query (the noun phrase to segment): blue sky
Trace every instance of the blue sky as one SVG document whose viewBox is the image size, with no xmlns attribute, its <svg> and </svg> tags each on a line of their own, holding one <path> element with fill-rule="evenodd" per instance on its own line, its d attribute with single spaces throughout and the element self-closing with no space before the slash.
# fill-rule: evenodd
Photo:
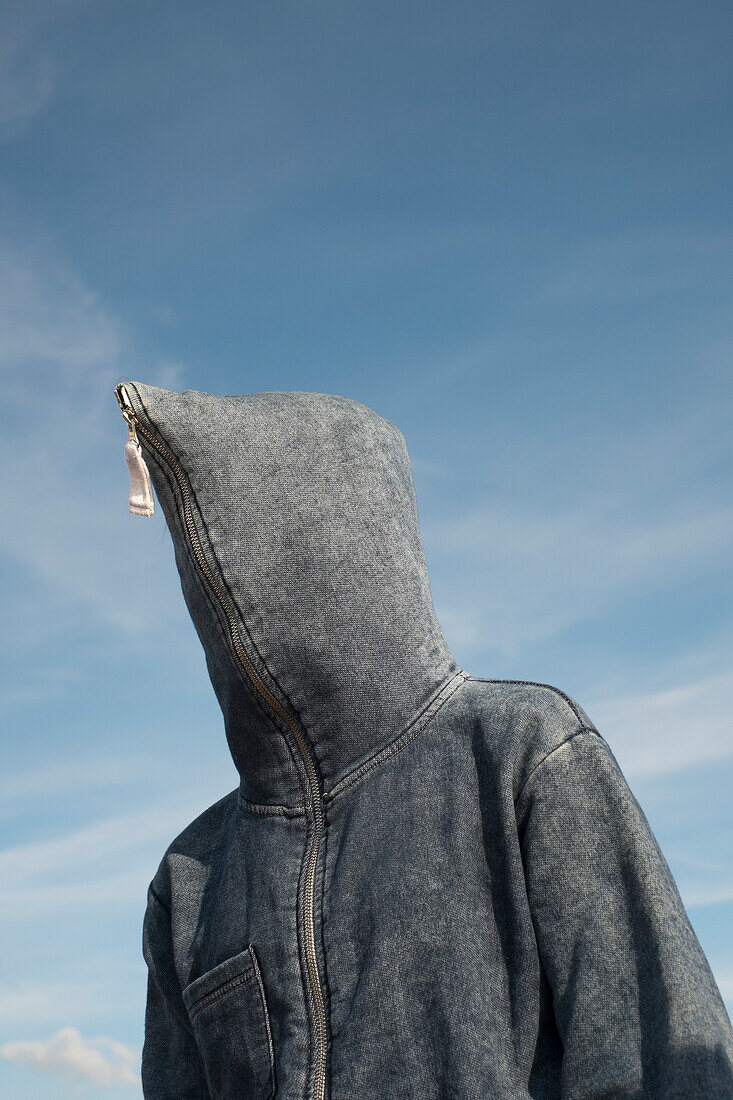
<svg viewBox="0 0 733 1100">
<path fill-rule="evenodd" d="M 731 206 L 732 12 L 726 3 L 279 3 L 5 0 L 0 41 L 0 300 L 2 554 L 4 767 L 0 781 L 0 925 L 0 1091 L 9 1098 L 135 1097 L 146 985 L 140 939 L 146 887 L 170 838 L 237 782 L 200 646 L 184 605 L 163 516 L 145 520 L 128 514 L 125 431 L 111 388 L 122 378 L 220 393 L 294 389 L 341 393 L 365 402 L 401 426 L 410 450 L 436 607 L 454 656 L 472 675 L 552 682 L 577 699 L 609 741 L 658 838 L 729 1008 L 733 1012 L 733 814 L 731 478 L 733 222 Z"/>
</svg>

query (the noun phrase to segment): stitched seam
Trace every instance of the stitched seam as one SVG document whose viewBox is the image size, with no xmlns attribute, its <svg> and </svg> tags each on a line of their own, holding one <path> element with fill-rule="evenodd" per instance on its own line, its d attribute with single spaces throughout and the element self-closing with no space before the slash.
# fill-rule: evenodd
<svg viewBox="0 0 733 1100">
<path fill-rule="evenodd" d="M 332 997 L 328 974 L 328 964 L 326 955 L 325 934 L 324 903 L 326 888 L 326 877 L 328 869 L 328 856 L 329 820 L 326 806 L 323 807 L 323 870 L 321 880 L 320 943 L 321 943 L 323 984 L 325 992 L 324 1005 L 327 1029 L 326 1054 L 326 1062 L 325 1071 L 327 1080 L 332 1081 L 333 1066 Z"/>
<path fill-rule="evenodd" d="M 185 525 L 180 518 L 182 506 L 179 502 L 180 489 L 169 467 L 161 458 L 156 451 L 145 446 L 148 462 L 152 462 L 161 473 L 168 485 L 171 499 L 176 516 L 179 520 L 179 526 L 183 529 Z M 201 580 L 193 551 L 188 538 L 184 536 L 182 540 L 188 562 L 202 592 L 214 615 L 214 620 L 225 641 L 226 637 L 221 619 L 221 610 L 216 603 L 207 585 L 203 584 Z M 132 386 L 132 382 L 127 384 Z"/>
<path fill-rule="evenodd" d="M 261 654 L 254 639 L 250 633 L 244 616 L 230 588 L 212 541 L 211 535 L 195 491 L 188 473 L 184 470 L 190 494 L 196 505 L 199 519 L 207 537 L 208 548 L 216 565 L 217 576 L 239 617 L 245 634 L 264 669 L 298 716 L 299 716 L 289 698 L 269 668 Z M 177 456 L 175 451 L 169 443 L 167 438 L 151 415 L 138 390 L 133 386 L 153 430 L 163 441 L 169 452 Z"/>
<path fill-rule="evenodd" d="M 297 773 L 305 788 L 309 786 L 306 774 L 306 762 L 301 758 L 301 754 L 291 742 L 294 735 L 287 722 L 274 712 L 267 711 L 266 714 L 271 723 L 283 734 Z M 208 539 L 214 560 L 217 565 L 226 590 L 229 591 L 220 564 L 212 546 L 210 534 L 203 519 L 197 497 L 184 470 L 190 492 L 200 516 Z M 303 853 L 298 879 L 297 898 L 300 899 L 302 879 L 306 869 L 308 846 L 310 842 L 311 831 L 306 827 Z M 239 675 L 244 678 L 251 694 L 256 697 L 254 684 L 249 683 L 249 676 L 244 669 L 240 668 L 241 663 L 231 651 L 231 640 L 227 634 L 227 651 L 230 655 L 230 659 L 234 660 Z M 312 1006 L 311 991 L 306 975 L 301 956 L 299 960 L 301 983 L 305 1002 Z M 314 755 L 314 766 L 319 767 L 316 755 L 304 724 L 300 719 L 298 711 L 290 704 L 303 733 L 304 738 Z M 131 387 L 136 395 L 149 421 L 158 432 L 157 425 L 151 417 L 139 392 L 132 382 Z M 233 607 L 238 613 L 245 631 L 249 638 L 249 633 L 240 608 L 232 596 Z M 309 1079 L 311 1066 L 313 1058 L 312 1044 L 309 1044 L 307 1079 Z M 197 567 L 195 574 L 199 580 L 199 584 L 206 588 Z M 277 683 L 264 660 L 263 665 L 275 683 Z M 250 637 L 253 647 L 262 661 L 254 641 Z M 300 934 L 300 921 L 296 921 L 296 930 Z M 258 705 L 262 710 L 265 704 L 257 699 Z M 221 620 L 217 613 L 216 620 L 221 627 Z M 286 693 L 282 692 L 285 699 L 290 703 L 289 698 Z M 164 441 L 167 447 L 167 439 L 159 432 Z M 169 451 L 175 454 L 172 448 L 168 447 Z M 180 507 L 175 510 L 180 514 Z M 174 495 L 174 503 L 177 503 Z M 209 597 L 213 598 L 212 592 Z"/>
<path fill-rule="evenodd" d="M 243 985 L 256 977 L 255 971 L 251 969 L 246 973 L 226 980 L 214 990 L 203 995 L 192 1004 L 189 1010 L 189 1014 L 192 1019 L 205 1007 L 224 996 L 236 988 Z"/>
<path fill-rule="evenodd" d="M 248 694 L 263 717 L 278 729 L 284 738 L 291 760 L 302 783 L 308 785 L 305 773 L 305 766 L 300 753 L 291 742 L 293 735 L 286 722 L 266 705 L 233 649 L 228 627 L 222 621 L 223 609 L 201 576 L 190 542 L 182 515 L 183 507 L 177 480 L 171 481 L 172 471 L 153 448 L 147 447 L 147 451 L 163 474 L 168 483 L 176 515 L 181 528 L 188 559 L 199 587 L 213 612 L 222 642 L 239 678 Z M 297 711 L 262 658 L 254 641 L 251 637 L 242 613 L 230 590 L 211 541 L 211 537 L 190 479 L 184 470 L 187 485 L 206 536 L 207 543 L 214 561 L 218 578 L 222 583 L 245 632 L 262 664 L 289 704 L 303 730 L 306 740 L 310 743 L 306 729 Z M 134 383 L 130 382 L 130 386 L 136 395 L 153 431 L 159 436 L 168 450 L 175 456 L 175 452 L 151 415 Z"/>
<path fill-rule="evenodd" d="M 560 689 L 551 684 L 539 682 L 517 679 L 494 679 L 469 676 L 470 681 L 502 684 L 500 683 L 534 686 L 539 686 L 550 690 L 564 699 L 578 720 L 583 724 L 584 720 L 578 712 L 576 705 L 570 696 Z"/>
<path fill-rule="evenodd" d="M 601 736 L 596 729 L 584 726 L 569 735 L 561 742 L 552 749 L 534 766 L 526 778 L 521 788 L 514 801 L 515 808 L 521 799 L 525 789 L 537 770 L 545 764 L 549 759 L 553 755 L 568 744 L 572 740 L 578 736 L 586 734 L 591 734 L 602 740 Z"/>
<path fill-rule="evenodd" d="M 184 469 L 184 474 L 190 494 L 196 506 L 197 516 L 206 535 L 207 547 L 216 566 L 216 575 L 227 595 L 242 627 L 244 634 L 249 641 L 263 668 L 291 709 L 302 728 L 306 728 L 299 713 L 262 656 L 250 632 L 242 611 L 231 590 L 213 544 L 210 532 L 191 480 Z M 169 452 L 175 455 L 175 450 L 170 445 L 167 438 L 149 412 L 139 392 L 133 383 L 129 383 L 135 392 L 149 422 L 152 431 L 160 437 Z M 250 690 L 257 697 L 256 689 L 246 676 Z M 208 591 L 208 586 L 203 584 L 211 600 L 214 595 Z M 231 642 L 227 632 L 228 650 L 231 651 Z M 273 721 L 269 709 L 264 713 Z M 155 453 L 159 467 L 162 459 Z M 174 503 L 178 504 L 177 497 L 173 494 Z M 223 630 L 219 615 L 216 618 Z M 257 701 L 261 708 L 263 706 L 258 697 Z M 199 571 L 197 566 L 195 575 L 199 576 Z M 279 717 L 275 715 L 275 724 Z M 184 541 L 188 543 L 187 536 Z"/>
<path fill-rule="evenodd" d="M 180 500 L 180 489 L 168 466 L 153 449 L 147 448 L 148 459 L 153 462 L 168 484 L 174 511 L 179 525 L 188 563 L 193 576 L 212 614 L 212 621 L 224 649 L 233 665 L 237 676 L 248 696 L 264 719 L 275 726 L 282 735 L 296 771 L 300 774 L 299 754 L 295 753 L 289 739 L 291 734 L 277 714 L 273 714 L 265 705 L 246 671 L 233 653 L 228 624 L 222 619 L 223 610 L 219 602 L 201 577 L 199 568 L 182 517 L 182 504 Z M 151 424 L 168 447 L 167 440 L 150 416 L 138 392 L 138 396 Z M 198 503 L 191 487 L 191 493 L 199 511 Z M 215 561 L 218 567 L 218 561 L 215 556 Z M 235 603 L 235 609 L 239 610 Z M 243 805 L 243 809 L 249 809 Z"/>
<path fill-rule="evenodd" d="M 269 711 L 265 710 L 263 704 L 250 679 L 240 668 L 236 656 L 231 654 L 231 644 L 227 624 L 221 619 L 224 613 L 222 607 L 200 575 L 200 569 L 188 536 L 184 519 L 180 487 L 167 462 L 165 462 L 155 449 L 147 445 L 147 441 L 143 438 L 142 443 L 145 447 L 148 460 L 153 462 L 168 484 L 174 512 L 178 521 L 182 541 L 190 567 L 200 590 L 213 613 L 213 619 L 225 648 L 236 666 L 238 676 L 243 682 L 247 691 L 264 716 L 272 721 Z M 166 437 L 152 418 L 139 393 L 132 383 L 127 383 L 135 392 L 151 426 L 170 452 L 174 453 Z M 200 507 L 189 482 L 189 489 L 200 516 Z M 210 543 L 208 529 L 206 529 L 207 538 Z M 219 563 L 215 556 L 217 568 Z"/>
<path fill-rule="evenodd" d="M 208 603 L 214 612 L 214 621 L 218 626 L 225 648 L 234 664 L 237 674 L 242 681 L 248 694 L 254 701 L 259 711 L 280 731 L 283 736 L 300 781 L 307 787 L 308 783 L 305 773 L 305 763 L 301 758 L 300 753 L 291 742 L 292 732 L 282 720 L 277 715 L 265 710 L 264 705 L 244 669 L 240 668 L 240 663 L 231 650 L 231 640 L 221 621 L 222 612 L 209 589 L 201 577 L 198 566 L 192 561 L 193 551 L 189 545 L 189 541 L 186 536 L 183 540 L 191 567 L 200 587 L 204 593 Z M 152 454 L 158 468 L 163 470 L 164 477 L 168 483 L 179 524 L 185 525 L 181 517 L 182 505 L 171 482 L 172 472 L 153 448 Z M 158 432 L 171 453 L 176 453 L 168 446 L 168 442 L 163 434 L 159 432 L 158 426 L 151 417 L 139 392 L 134 384 L 130 383 L 149 421 Z M 300 897 L 300 885 L 306 862 L 307 848 L 310 834 L 306 828 L 305 833 L 306 838 L 298 882 L 297 893 Z M 299 968 L 304 1000 L 308 1003 L 309 995 L 305 972 L 302 963 Z M 201 510 L 197 498 L 189 479 L 189 489 L 200 516 Z M 233 606 L 240 616 L 246 633 L 248 634 L 247 627 L 237 603 L 232 599 Z M 214 559 L 221 575 L 222 571 L 215 553 L 211 547 Z M 210 535 L 204 522 L 204 529 L 209 543 L 211 542 Z M 310 743 L 305 727 L 301 721 L 305 739 Z M 312 1054 L 309 1050 L 309 1061 L 308 1075 L 310 1075 L 310 1063 L 312 1059 Z M 244 803 L 239 802 L 242 809 L 249 809 Z M 283 692 L 286 699 L 290 702 L 288 696 Z M 293 706 L 296 715 L 299 719 L 298 713 Z M 228 592 L 228 586 L 225 581 L 225 587 Z M 258 652 L 253 642 L 254 649 Z M 301 922 L 297 921 L 298 927 Z"/>
<path fill-rule="evenodd" d="M 270 1025 L 269 1014 L 265 992 L 260 970 L 255 953 L 254 946 L 250 943 L 249 950 L 251 955 L 258 986 L 267 1034 L 270 1062 L 271 1088 L 268 1099 L 275 1095 L 276 1087 L 274 1048 Z"/>
<path fill-rule="evenodd" d="M 408 746 L 424 729 L 435 716 L 444 704 L 470 677 L 460 668 L 442 687 L 438 692 L 395 738 L 339 781 L 330 791 L 323 794 L 324 802 L 331 802 L 342 795 L 345 791 L 376 767 Z"/>
<path fill-rule="evenodd" d="M 203 595 L 212 613 L 214 626 L 227 653 L 236 662 L 231 653 L 231 645 L 227 627 L 222 619 L 223 612 L 219 602 L 214 597 L 207 584 L 202 580 L 192 547 L 185 531 L 185 523 L 182 518 L 182 505 L 179 501 L 180 489 L 168 466 L 155 451 L 147 448 L 148 461 L 153 463 L 167 481 L 175 514 L 177 518 L 188 563 L 200 591 Z M 266 719 L 270 719 L 269 712 L 265 711 L 264 707 L 248 677 L 242 675 L 238 667 L 237 674 L 249 696 Z"/>
<path fill-rule="evenodd" d="M 306 1082 L 310 1081 L 316 1043 L 312 1040 L 315 1024 L 311 1025 L 311 1018 L 315 1020 L 315 1012 L 313 996 L 310 982 L 306 979 L 307 967 L 307 948 L 305 942 L 305 920 L 301 921 L 300 916 L 301 905 L 305 912 L 303 893 L 304 889 L 303 879 L 307 873 L 308 853 L 315 825 L 315 818 L 309 814 L 305 818 L 305 822 L 303 850 L 296 887 L 296 931 L 298 947 L 298 958 L 304 1002 L 307 1007 L 308 1027 L 308 1049 L 306 1065 Z"/>
<path fill-rule="evenodd" d="M 265 816 L 279 816 L 292 817 L 301 816 L 306 813 L 306 807 L 302 805 L 298 805 L 293 807 L 277 804 L 263 804 L 253 802 L 247 799 L 240 792 L 238 795 L 238 804 L 243 811 L 256 815 Z"/>
</svg>

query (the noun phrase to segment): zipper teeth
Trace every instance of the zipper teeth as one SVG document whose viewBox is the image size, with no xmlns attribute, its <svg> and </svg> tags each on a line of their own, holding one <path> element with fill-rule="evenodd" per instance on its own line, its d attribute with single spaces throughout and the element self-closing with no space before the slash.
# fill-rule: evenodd
<svg viewBox="0 0 733 1100">
<path fill-rule="evenodd" d="M 317 964 L 313 910 L 318 851 L 323 829 L 323 814 L 317 776 L 312 758 L 297 724 L 260 678 L 242 645 L 239 629 L 227 598 L 211 569 L 203 551 L 191 507 L 191 498 L 183 470 L 174 454 L 151 433 L 132 410 L 131 414 L 138 430 L 172 469 L 183 498 L 183 517 L 195 558 L 211 590 L 218 600 L 227 620 L 232 644 L 239 660 L 256 691 L 292 730 L 308 773 L 315 825 L 310 852 L 305 892 L 306 954 L 312 996 L 316 1008 L 318 1039 L 318 1052 L 315 1100 L 325 1100 L 326 1021 L 325 1011 Z"/>
</svg>

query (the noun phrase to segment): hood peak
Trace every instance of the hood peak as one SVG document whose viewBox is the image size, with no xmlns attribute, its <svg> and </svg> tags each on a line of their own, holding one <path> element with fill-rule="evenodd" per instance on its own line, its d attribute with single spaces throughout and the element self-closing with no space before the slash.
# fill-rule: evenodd
<svg viewBox="0 0 733 1100">
<path fill-rule="evenodd" d="M 401 429 L 363 403 L 343 396 L 307 391 L 277 391 L 219 396 L 193 390 L 178 392 L 127 380 L 123 385 L 138 440 L 171 534 L 184 597 L 204 649 L 209 673 L 223 712 L 227 738 L 240 778 L 240 793 L 250 803 L 296 807 L 303 802 L 302 763 L 292 741 L 306 740 L 325 796 L 411 726 L 461 672 L 449 650 L 434 611 L 420 534 L 415 494 L 406 442 Z"/>
</svg>

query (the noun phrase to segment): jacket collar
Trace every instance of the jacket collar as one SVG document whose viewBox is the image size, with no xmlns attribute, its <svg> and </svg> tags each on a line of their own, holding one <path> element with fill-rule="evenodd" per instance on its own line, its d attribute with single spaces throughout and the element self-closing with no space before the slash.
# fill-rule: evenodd
<svg viewBox="0 0 733 1100">
<path fill-rule="evenodd" d="M 203 646 L 209 673 L 223 712 L 228 745 L 240 777 L 240 796 L 254 807 L 297 807 L 305 803 L 304 767 L 294 723 L 312 751 L 322 791 L 327 796 L 399 736 L 464 676 L 449 650 L 434 611 L 420 534 L 413 479 L 404 435 L 394 424 L 357 400 L 330 394 L 294 391 L 217 396 L 191 389 L 181 393 L 137 382 L 125 382 L 139 441 L 171 534 L 185 600 Z"/>
</svg>

